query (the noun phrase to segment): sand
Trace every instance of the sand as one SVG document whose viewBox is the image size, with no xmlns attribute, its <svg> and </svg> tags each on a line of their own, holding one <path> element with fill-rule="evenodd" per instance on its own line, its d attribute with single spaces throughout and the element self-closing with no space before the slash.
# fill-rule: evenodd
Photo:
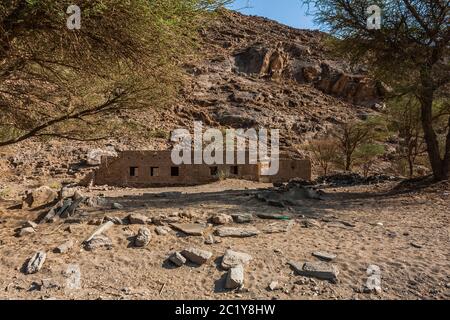
<svg viewBox="0 0 450 320">
<path fill-rule="evenodd" d="M 187 188 L 84 190 L 85 195 L 102 194 L 112 202 L 118 202 L 125 206 L 123 210 L 103 209 L 89 212 L 90 219 L 101 218 L 105 215 L 124 217 L 131 213 L 140 213 L 149 217 L 179 215 L 184 222 L 204 222 L 215 213 L 276 213 L 293 215 L 294 225 L 286 232 L 268 234 L 264 233 L 248 238 L 222 238 L 220 243 L 205 245 L 203 237 L 187 236 L 173 230 L 167 236 L 154 233 L 155 225 L 147 225 L 152 232 L 152 240 L 146 248 L 133 248 L 132 239 L 141 225 L 115 225 L 105 233 L 114 242 L 111 250 L 100 249 L 92 252 L 85 251 L 80 243 L 99 226 L 85 224 L 72 224 L 72 233 L 65 231 L 68 225 L 61 221 L 38 226 L 36 233 L 19 238 L 14 236 L 15 231 L 24 221 L 36 219 L 39 212 L 6 209 L 18 203 L 0 201 L 0 299 L 296 299 L 450 299 L 450 252 L 449 247 L 450 193 L 446 190 L 386 195 L 382 193 L 392 188 L 392 184 L 326 189 L 326 200 L 305 200 L 301 206 L 286 208 L 271 207 L 257 199 L 251 194 L 270 185 L 242 181 L 228 180 L 209 185 Z M 339 269 L 338 283 L 333 283 L 296 275 L 287 263 L 292 260 L 297 262 L 320 261 L 311 254 L 317 250 L 338 255 L 332 263 Z M 224 285 L 226 271 L 220 268 L 221 257 L 228 248 L 250 254 L 254 258 L 245 269 L 245 287 L 240 290 L 225 290 Z M 170 253 L 192 246 L 213 252 L 213 258 L 202 266 L 186 265 L 176 268 L 166 261 Z M 366 293 L 362 290 L 367 278 L 366 269 L 371 264 L 379 265 L 382 273 L 382 293 Z M 42 269 L 37 274 L 25 275 L 20 271 L 24 263 L 37 250 L 47 251 L 47 258 Z M 72 264 L 78 265 L 81 272 L 81 288 L 68 289 L 66 270 Z M 67 254 L 53 253 L 53 249 L 71 238 L 76 244 Z M 179 197 L 154 197 L 144 194 L 180 191 L 189 193 Z M 262 230 L 276 221 L 257 219 L 250 225 Z M 303 221 L 313 219 L 320 224 L 316 227 L 304 228 Z M 267 288 L 272 281 L 278 281 L 278 289 L 272 291 Z M 48 284 L 39 289 L 43 279 Z M 232 227 L 243 227 L 239 223 Z"/>
</svg>

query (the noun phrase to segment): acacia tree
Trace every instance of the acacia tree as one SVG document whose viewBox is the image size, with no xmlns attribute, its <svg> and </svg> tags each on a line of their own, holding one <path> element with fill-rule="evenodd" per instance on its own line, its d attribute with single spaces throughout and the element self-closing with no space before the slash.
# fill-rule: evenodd
<svg viewBox="0 0 450 320">
<path fill-rule="evenodd" d="M 180 71 L 178 67 L 193 48 L 195 34 L 211 11 L 227 2 L 222 0 L 77 0 L 76 4 L 81 8 L 81 30 L 69 30 L 66 25 L 67 17 L 66 10 L 74 2 L 70 0 L 3 0 L 0 4 L 0 147 L 16 143 L 32 137 L 51 136 L 81 140 L 99 139 L 109 135 L 116 129 L 124 128 L 119 116 L 124 110 L 163 106 L 170 102 L 176 91 Z"/>
<path fill-rule="evenodd" d="M 332 164 L 336 160 L 336 156 L 339 150 L 338 143 L 336 140 L 329 138 L 327 139 L 315 140 L 310 143 L 308 149 L 312 154 L 315 161 L 321 168 L 324 175 L 327 175 Z"/>
<path fill-rule="evenodd" d="M 450 1 L 445 0 L 305 0 L 303 2 L 315 7 L 316 20 L 320 24 L 325 25 L 336 38 L 332 41 L 336 51 L 344 54 L 353 62 L 365 63 L 372 71 L 375 76 L 389 84 L 399 94 L 411 93 L 419 100 L 421 109 L 421 122 L 429 160 L 435 180 L 444 180 L 449 178 L 450 164 L 450 112 L 449 108 L 439 116 L 445 117 L 447 132 L 438 133 L 433 125 L 434 120 L 433 107 L 437 100 L 448 98 L 450 75 L 449 52 L 450 30 L 450 21 L 449 17 Z M 368 8 L 372 5 L 378 5 L 382 11 L 381 30 L 371 30 L 367 29 Z M 444 143 L 439 143 L 440 134 L 445 134 Z"/>
<path fill-rule="evenodd" d="M 408 167 L 408 173 L 410 178 L 412 178 L 414 174 L 414 168 L 418 157 L 422 155 L 426 152 L 426 148 L 424 148 L 423 131 L 421 127 L 420 112 L 420 106 L 417 100 L 411 96 L 403 96 L 392 100 L 389 104 L 387 119 L 390 129 L 399 135 L 399 148 L 398 152 L 402 160 L 406 160 Z"/>
</svg>

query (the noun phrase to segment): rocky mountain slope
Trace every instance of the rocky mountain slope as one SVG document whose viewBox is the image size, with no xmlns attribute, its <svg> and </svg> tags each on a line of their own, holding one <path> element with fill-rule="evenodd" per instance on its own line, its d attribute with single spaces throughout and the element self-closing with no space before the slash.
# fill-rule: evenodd
<svg viewBox="0 0 450 320">
<path fill-rule="evenodd" d="M 318 31 L 298 30 L 264 18 L 247 16 L 231 11 L 225 11 L 218 15 L 211 25 L 201 31 L 201 54 L 191 62 L 183 66 L 187 74 L 187 79 L 176 104 L 164 110 L 149 110 L 138 115 L 124 114 L 124 118 L 139 125 L 145 133 L 140 138 L 132 137 L 113 138 L 108 141 L 92 142 L 40 141 L 29 141 L 0 151 L 0 165 L 4 173 L 2 181 L 14 181 L 26 184 L 40 183 L 36 179 L 76 181 L 86 172 L 84 164 L 88 150 L 95 147 L 113 146 L 116 150 L 133 149 L 164 149 L 170 147 L 168 139 L 171 130 L 182 127 L 192 128 L 194 120 L 201 120 L 208 126 L 223 128 L 239 128 L 260 127 L 280 129 L 282 148 L 302 157 L 304 143 L 325 133 L 334 125 L 352 118 L 363 118 L 382 107 L 381 100 L 386 90 L 381 83 L 368 78 L 363 68 L 353 69 L 345 62 L 334 59 L 324 46 L 327 35 Z"/>
</svg>

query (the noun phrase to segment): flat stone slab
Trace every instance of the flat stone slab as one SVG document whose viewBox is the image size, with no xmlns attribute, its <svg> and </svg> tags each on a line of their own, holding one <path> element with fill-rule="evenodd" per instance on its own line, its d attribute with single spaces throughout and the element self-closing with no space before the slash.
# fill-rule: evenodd
<svg viewBox="0 0 450 320">
<path fill-rule="evenodd" d="M 173 223 L 169 225 L 173 227 L 173 228 L 182 232 L 188 235 L 195 236 L 202 236 L 204 231 L 206 228 L 206 226 L 202 224 L 189 223 L 183 224 L 177 223 Z"/>
<path fill-rule="evenodd" d="M 216 235 L 220 237 L 231 237 L 242 238 L 255 236 L 260 234 L 260 231 L 255 228 L 249 228 L 241 229 L 243 228 L 226 227 L 222 227 L 217 229 L 216 228 L 215 235 Z"/>
<path fill-rule="evenodd" d="M 148 219 L 150 218 L 146 216 L 141 214 L 132 214 L 128 216 L 128 220 L 130 224 L 137 224 L 144 225 L 151 221 L 151 219 Z"/>
<path fill-rule="evenodd" d="M 196 264 L 197 264 L 201 265 L 205 263 L 212 257 L 212 253 L 211 252 L 191 247 L 181 252 L 182 256 L 183 256 L 190 261 Z"/>
<path fill-rule="evenodd" d="M 331 261 L 335 259 L 336 259 L 337 255 L 330 253 L 321 251 L 317 251 L 312 253 L 313 256 L 325 261 Z"/>
<path fill-rule="evenodd" d="M 244 269 L 242 265 L 239 265 L 229 269 L 226 280 L 225 287 L 225 288 L 230 289 L 236 289 L 241 287 L 244 283 Z"/>
<path fill-rule="evenodd" d="M 294 224 L 294 221 L 292 220 L 288 222 L 281 222 L 269 224 L 268 226 L 263 229 L 263 232 L 266 233 L 270 234 L 277 233 L 283 233 L 287 232 L 291 229 Z"/>
<path fill-rule="evenodd" d="M 308 277 L 312 277 L 323 280 L 327 280 L 336 283 L 339 272 L 336 266 L 321 262 L 308 262 L 301 264 L 291 261 L 287 263 L 300 275 Z"/>
<path fill-rule="evenodd" d="M 252 260 L 252 256 L 246 253 L 234 251 L 230 249 L 229 249 L 227 250 L 226 250 L 222 260 L 221 267 L 226 270 L 227 270 L 238 265 L 246 265 Z"/>
</svg>

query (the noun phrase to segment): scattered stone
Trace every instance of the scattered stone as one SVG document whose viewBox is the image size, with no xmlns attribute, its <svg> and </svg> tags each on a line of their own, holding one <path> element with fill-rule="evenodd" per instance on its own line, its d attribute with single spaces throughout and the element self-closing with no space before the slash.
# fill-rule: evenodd
<svg viewBox="0 0 450 320">
<path fill-rule="evenodd" d="M 74 226 L 70 225 L 68 227 L 63 230 L 66 231 L 70 233 L 74 233 L 75 229 Z"/>
<path fill-rule="evenodd" d="M 226 279 L 225 288 L 230 289 L 236 289 L 242 287 L 244 283 L 244 269 L 242 265 L 238 265 L 234 267 L 233 267 L 228 270 L 227 278 Z"/>
<path fill-rule="evenodd" d="M 166 198 L 180 198 L 178 197 L 182 196 L 182 192 L 161 192 L 163 193 L 155 194 L 155 197 Z"/>
<path fill-rule="evenodd" d="M 106 206 L 107 202 L 106 199 L 103 198 L 98 196 L 93 196 L 95 197 L 90 197 L 85 200 L 85 203 L 88 207 L 95 208 Z"/>
<path fill-rule="evenodd" d="M 269 285 L 269 287 L 268 285 L 269 290 L 274 291 L 278 289 L 279 289 L 279 285 L 278 281 L 272 281 Z"/>
<path fill-rule="evenodd" d="M 134 245 L 137 247 L 143 247 L 147 246 L 150 242 L 151 238 L 151 234 L 150 230 L 144 227 L 140 228 L 134 242 Z"/>
<path fill-rule="evenodd" d="M 304 228 L 320 228 L 321 226 L 321 225 L 317 220 L 313 219 L 302 220 L 302 224 Z"/>
<path fill-rule="evenodd" d="M 128 220 L 130 224 L 139 224 L 144 225 L 152 221 L 149 221 L 149 218 L 141 214 L 132 214 L 128 216 Z"/>
<path fill-rule="evenodd" d="M 85 250 L 90 251 L 92 251 L 100 248 L 104 248 L 108 250 L 112 249 L 112 241 L 106 236 L 99 234 L 100 235 L 96 235 L 90 239 L 91 240 L 85 242 L 84 245 Z"/>
<path fill-rule="evenodd" d="M 206 226 L 202 224 L 192 223 L 181 224 L 179 223 L 172 223 L 171 226 L 177 230 L 178 230 L 188 235 L 195 236 L 202 236 L 204 231 L 206 228 Z"/>
<path fill-rule="evenodd" d="M 42 279 L 40 286 L 40 290 L 43 290 L 60 289 L 61 287 L 58 282 L 53 279 Z"/>
<path fill-rule="evenodd" d="M 121 210 L 124 209 L 124 206 L 119 203 L 113 203 L 112 206 L 113 209 Z"/>
<path fill-rule="evenodd" d="M 26 193 L 22 203 L 22 209 L 31 209 L 43 206 L 48 204 L 54 201 L 58 198 L 58 193 L 47 186 L 43 186 L 32 191 L 28 190 Z"/>
<path fill-rule="evenodd" d="M 116 225 L 122 225 L 124 224 L 123 220 L 119 217 L 115 217 L 105 216 L 104 219 L 104 221 L 110 221 L 114 223 Z"/>
<path fill-rule="evenodd" d="M 98 226 L 102 225 L 104 219 L 102 218 L 98 218 L 96 219 L 92 219 L 87 222 L 88 225 L 93 225 Z"/>
<path fill-rule="evenodd" d="M 252 214 L 233 214 L 231 215 L 234 221 L 234 222 L 242 224 L 243 223 L 251 223 L 254 219 L 254 218 Z"/>
<path fill-rule="evenodd" d="M 31 227 L 25 227 L 27 228 L 22 228 L 17 232 L 17 236 L 20 237 L 21 237 L 35 233 L 35 229 Z"/>
<path fill-rule="evenodd" d="M 364 293 L 381 293 L 382 289 L 381 288 L 381 270 L 379 266 L 375 265 L 369 265 L 366 272 L 369 277 L 368 277 L 365 285 L 363 289 Z"/>
<path fill-rule="evenodd" d="M 175 252 L 169 257 L 169 261 L 170 261 L 177 266 L 180 267 L 186 263 L 186 259 L 181 253 L 177 252 Z"/>
<path fill-rule="evenodd" d="M 102 234 L 102 233 L 106 231 L 114 225 L 114 223 L 110 221 L 108 221 L 102 225 L 93 233 L 85 240 L 84 241 L 85 243 L 90 241 L 91 240 L 95 237 Z"/>
<path fill-rule="evenodd" d="M 366 271 L 366 272 L 368 276 L 373 275 L 381 275 L 381 270 L 379 266 L 375 265 L 371 264 L 373 265 L 369 265 Z"/>
<path fill-rule="evenodd" d="M 327 264 L 322 262 L 307 262 L 302 265 L 292 261 L 287 263 L 300 275 L 308 277 L 313 277 L 318 279 L 332 281 L 330 282 L 336 283 L 339 272 L 336 266 Z"/>
<path fill-rule="evenodd" d="M 212 253 L 208 251 L 198 249 L 194 248 L 189 248 L 187 249 L 182 251 L 181 253 L 185 258 L 194 263 L 201 265 L 205 263 L 212 257 Z"/>
<path fill-rule="evenodd" d="M 166 227 L 163 226 L 159 226 L 155 228 L 155 232 L 159 235 L 161 236 L 168 235 L 170 231 L 170 229 Z"/>
<path fill-rule="evenodd" d="M 222 228 L 218 228 L 215 232 L 216 235 L 220 237 L 233 237 L 242 238 L 255 236 L 260 234 L 260 231 L 253 227 L 244 229 L 231 227 L 220 227 Z"/>
<path fill-rule="evenodd" d="M 318 252 L 313 252 L 312 255 L 320 259 L 328 262 L 334 260 L 337 256 L 334 254 L 329 253 L 325 252 L 317 251 Z"/>
<path fill-rule="evenodd" d="M 65 219 L 64 222 L 66 224 L 79 224 L 83 223 L 83 219 L 81 218 L 67 218 L 69 219 Z"/>
<path fill-rule="evenodd" d="M 413 242 L 409 243 L 415 248 L 419 249 L 423 248 L 423 246 L 417 243 Z"/>
<path fill-rule="evenodd" d="M 38 224 L 37 224 L 32 221 L 27 221 L 23 224 L 23 228 L 30 228 L 28 227 L 35 229 L 38 227 Z"/>
<path fill-rule="evenodd" d="M 77 188 L 69 187 L 65 186 L 64 188 L 63 186 L 59 192 L 59 197 L 60 199 L 73 198 L 75 194 L 76 190 L 77 191 L 79 190 Z"/>
<path fill-rule="evenodd" d="M 39 251 L 34 254 L 29 260 L 25 267 L 25 274 L 33 274 L 38 272 L 42 267 L 45 261 L 46 257 L 46 253 L 42 251 Z"/>
<path fill-rule="evenodd" d="M 71 201 L 70 205 L 64 210 L 60 213 L 59 214 L 57 213 L 61 218 L 67 218 L 73 215 L 78 207 L 82 202 L 84 199 L 81 195 L 81 198 L 77 198 L 76 200 Z"/>
<path fill-rule="evenodd" d="M 74 245 L 74 241 L 73 240 L 69 240 L 67 241 L 56 248 L 55 248 L 54 252 L 57 253 L 65 253 L 69 251 L 73 246 Z"/>
<path fill-rule="evenodd" d="M 233 219 L 232 216 L 225 214 L 218 214 L 214 216 L 213 216 L 211 220 L 213 224 L 222 225 L 231 224 L 233 223 Z"/>
<path fill-rule="evenodd" d="M 214 240 L 213 234 L 212 236 L 211 234 L 207 236 L 204 242 L 205 244 L 210 245 L 214 244 L 215 242 L 215 238 Z"/>
<path fill-rule="evenodd" d="M 234 251 L 230 249 L 229 249 L 227 250 L 226 250 L 222 260 L 221 267 L 226 270 L 227 270 L 238 265 L 242 265 L 244 266 L 248 264 L 252 259 L 252 256 L 246 253 Z"/>
</svg>

